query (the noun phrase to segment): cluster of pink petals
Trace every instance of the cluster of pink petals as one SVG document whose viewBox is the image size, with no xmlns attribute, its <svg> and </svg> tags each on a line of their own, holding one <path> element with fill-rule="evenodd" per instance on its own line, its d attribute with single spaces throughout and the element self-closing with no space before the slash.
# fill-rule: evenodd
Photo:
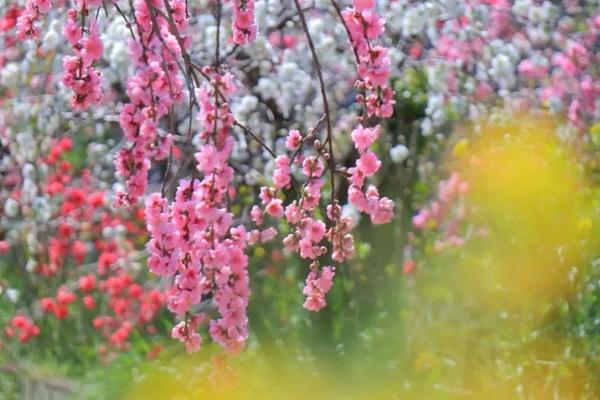
<svg viewBox="0 0 600 400">
<path fill-rule="evenodd" d="M 148 230 L 151 236 L 150 240 L 147 244 L 147 249 L 149 253 L 148 264 L 149 269 L 157 275 L 166 277 L 175 274 L 179 252 L 177 245 L 179 241 L 179 236 L 174 223 L 171 219 L 171 215 L 167 200 L 158 193 L 153 193 L 146 198 L 145 217 Z"/>
<path fill-rule="evenodd" d="M 441 238 L 437 239 L 434 245 L 434 251 L 440 251 L 447 247 L 455 246 L 460 247 L 464 245 L 465 239 L 459 235 L 460 224 L 465 215 L 465 211 L 463 198 L 468 189 L 468 184 L 462 180 L 459 173 L 454 172 L 448 180 L 444 180 L 439 183 L 438 194 L 438 198 L 428 206 L 420 210 L 419 213 L 412 218 L 412 223 L 414 227 L 420 230 L 440 230 L 442 234 Z"/>
<path fill-rule="evenodd" d="M 393 112 L 394 94 L 392 89 L 387 86 L 390 72 L 391 61 L 389 57 L 389 49 L 373 43 L 384 33 L 384 20 L 374 11 L 375 1 L 361 0 L 353 0 L 354 7 L 345 9 L 342 13 L 343 18 L 349 33 L 351 43 L 357 58 L 359 79 L 356 85 L 360 92 L 356 100 L 365 106 L 367 117 L 376 116 L 382 118 L 390 118 Z M 360 211 L 370 215 L 372 223 L 381 224 L 390 222 L 394 214 L 394 202 L 386 197 L 380 197 L 378 190 L 374 185 L 366 186 L 366 179 L 373 176 L 380 169 L 381 163 L 374 152 L 370 150 L 379 136 L 380 126 L 367 127 L 360 124 L 351 133 L 352 141 L 359 155 L 356 165 L 348 169 L 349 178 L 348 199 Z"/>
<path fill-rule="evenodd" d="M 318 156 L 307 156 L 301 163 L 302 157 L 297 157 L 295 161 L 302 166 L 302 172 L 306 178 L 299 200 L 295 200 L 283 208 L 281 199 L 277 198 L 278 191 L 274 188 L 261 188 L 261 200 L 265 208 L 265 212 L 275 218 L 280 218 L 284 216 L 288 223 L 294 227 L 291 233 L 284 239 L 283 243 L 289 251 L 298 252 L 303 259 L 314 260 L 326 254 L 327 248 L 321 243 L 326 237 L 327 232 L 326 224 L 318 219 L 315 212 L 320 203 L 321 197 L 321 189 L 325 182 L 322 176 L 324 172 L 324 163 Z M 274 204 L 277 212 L 273 212 Z"/>
<path fill-rule="evenodd" d="M 279 155 L 275 160 L 275 169 L 273 175 L 273 183 L 276 188 L 280 189 L 289 188 L 291 181 L 291 177 L 290 160 L 287 155 Z"/>
<path fill-rule="evenodd" d="M 256 39 L 257 31 L 257 27 L 255 23 L 255 0 L 231 0 L 233 11 L 233 20 L 232 25 L 233 35 L 232 39 L 234 43 L 241 45 L 254 41 Z"/>
<path fill-rule="evenodd" d="M 380 127 L 379 125 L 369 128 L 360 125 L 352 131 L 351 137 L 355 147 L 359 153 L 359 157 L 356 162 L 356 166 L 348 169 L 350 184 L 348 191 L 349 201 L 361 211 L 369 215 L 373 224 L 382 224 L 389 223 L 394 215 L 394 202 L 386 197 L 380 197 L 379 193 L 376 187 L 372 185 L 366 186 L 365 181 L 379 170 L 381 163 L 374 152 L 370 150 L 370 148 L 379 135 Z"/>
<path fill-rule="evenodd" d="M 326 266 L 321 269 L 320 273 L 314 270 L 311 270 L 305 281 L 305 285 L 302 292 L 307 296 L 304 305 L 305 308 L 311 311 L 319 311 L 326 306 L 325 295 L 330 289 L 333 283 L 333 278 L 335 274 L 335 268 L 330 266 Z"/>
<path fill-rule="evenodd" d="M 98 103 L 102 98 L 102 83 L 101 74 L 95 69 L 93 64 L 102 57 L 103 47 L 96 23 L 91 21 L 87 29 L 85 27 L 85 17 L 91 11 L 88 7 L 101 5 L 101 1 L 79 2 L 79 10 L 72 8 L 67 11 L 67 20 L 63 29 L 63 34 L 75 52 L 75 56 L 63 56 L 63 84 L 74 92 L 71 101 L 71 107 L 79 111 L 87 108 L 92 104 Z"/>
<path fill-rule="evenodd" d="M 77 110 L 82 110 L 87 108 L 92 104 L 98 103 L 102 98 L 102 81 L 101 74 L 94 68 L 94 63 L 102 57 L 103 47 L 96 23 L 92 21 L 86 22 L 86 17 L 91 13 L 91 9 L 102 5 L 102 0 L 79 0 L 74 2 L 77 7 L 67 10 L 67 19 L 63 29 L 63 34 L 72 47 L 75 54 L 71 56 L 64 56 L 62 62 L 64 71 L 62 81 L 64 85 L 72 90 L 71 107 Z M 48 13 L 52 6 L 50 0 L 28 0 L 23 12 L 17 19 L 17 37 L 21 39 L 31 39 L 38 38 L 40 34 L 40 20 L 41 16 Z"/>
<path fill-rule="evenodd" d="M 176 57 L 181 54 L 182 50 L 167 21 L 162 15 L 166 15 L 162 2 L 147 2 L 143 0 L 135 0 L 135 17 L 139 38 L 129 42 L 129 51 L 136 69 L 134 75 L 128 78 L 126 85 L 129 101 L 121 110 L 119 123 L 128 141 L 128 146 L 120 150 L 115 159 L 117 171 L 125 180 L 127 190 L 119 193 L 119 204 L 135 204 L 144 193 L 147 185 L 147 177 L 152 159 L 159 160 L 166 158 L 170 152 L 172 144 L 171 135 L 158 132 L 161 119 L 167 115 L 171 106 L 183 98 L 183 81 L 179 75 Z M 169 6 L 173 12 L 173 22 L 179 32 L 185 31 L 188 23 L 185 11 L 185 0 L 170 0 Z M 153 19 L 147 3 L 163 12 Z"/>
<path fill-rule="evenodd" d="M 478 37 L 468 37 L 449 35 L 442 35 L 434 45 L 435 46 L 434 53 L 443 59 L 461 65 L 469 65 L 476 62 L 478 56 L 481 56 L 483 49 L 484 51 L 485 40 Z M 463 25 L 457 21 L 452 21 L 451 32 L 457 32 L 464 27 Z"/>
<path fill-rule="evenodd" d="M 186 320 L 180 321 L 172 330 L 172 338 L 177 340 L 185 344 L 186 350 L 187 352 L 192 353 L 199 351 L 201 346 L 201 336 L 198 332 L 198 329 L 203 319 L 201 315 L 196 315 Z"/>
<path fill-rule="evenodd" d="M 17 20 L 17 37 L 22 40 L 25 39 L 32 39 L 40 37 L 40 21 L 41 17 L 49 12 L 52 5 L 50 0 L 27 0 L 24 10 Z"/>
<path fill-rule="evenodd" d="M 548 84 L 541 92 L 541 99 L 546 102 L 556 98 L 567 108 L 567 117 L 572 124 L 580 129 L 586 126 L 586 122 L 595 119 L 597 98 L 600 94 L 600 81 L 592 75 L 592 65 L 591 61 L 594 49 L 593 44 L 585 41 L 577 42 L 573 40 L 567 40 L 563 52 L 556 52 L 552 60 L 554 69 Z M 600 32 L 598 29 L 593 29 L 594 35 Z"/>
<path fill-rule="evenodd" d="M 360 78 L 355 85 L 361 93 L 357 96 L 357 101 L 365 106 L 368 116 L 375 116 L 383 118 L 390 118 L 393 112 L 393 106 L 395 102 L 393 90 L 387 85 L 391 70 L 391 60 L 389 56 L 389 48 L 373 44 L 384 32 L 384 20 L 374 11 L 375 1 L 354 0 L 354 7 L 343 10 L 342 14 L 358 63 L 358 71 Z"/>
<path fill-rule="evenodd" d="M 263 225 L 265 215 L 277 221 L 283 218 L 291 227 L 291 231 L 282 241 L 287 250 L 293 253 L 298 253 L 301 258 L 311 262 L 311 271 L 304 290 L 307 299 L 304 306 L 311 311 L 318 311 L 326 305 L 325 297 L 331 286 L 333 275 L 333 267 L 323 267 L 320 273 L 322 278 L 316 279 L 319 273 L 320 259 L 329 253 L 328 243 L 331 249 L 330 256 L 334 261 L 341 262 L 353 256 L 355 252 L 353 238 L 350 232 L 354 224 L 350 218 L 341 216 L 341 208 L 335 201 L 327 206 L 326 219 L 322 219 L 318 211 L 322 196 L 322 189 L 325 183 L 323 176 L 325 169 L 324 158 L 320 155 L 303 154 L 299 151 L 305 139 L 298 130 L 290 130 L 286 142 L 286 147 L 290 152 L 294 152 L 294 156 L 280 155 L 275 160 L 275 167 L 272 178 L 273 186 L 261 188 L 260 196 L 262 207 L 254 206 L 251 211 L 251 218 L 257 226 Z M 299 198 L 286 205 L 282 201 L 283 190 L 299 190 Z M 303 174 L 303 182 L 299 189 L 293 183 L 291 173 L 292 165 L 296 166 Z M 277 230 L 272 227 L 263 230 L 260 234 L 262 240 L 273 238 Z M 255 235 L 260 232 L 254 229 Z"/>
<path fill-rule="evenodd" d="M 327 167 L 332 176 L 331 190 L 334 190 L 336 168 L 331 159 L 332 155 L 323 150 L 320 144 L 315 143 L 316 154 L 302 148 L 308 137 L 312 140 L 313 132 L 304 137 L 298 130 L 290 130 L 284 144 L 292 156 L 280 155 L 276 157 L 271 187 L 261 187 L 260 196 L 262 207 L 254 206 L 250 213 L 252 220 L 258 227 L 265 223 L 265 216 L 278 220 L 284 218 L 291 228 L 289 233 L 282 241 L 288 252 L 297 253 L 303 259 L 310 261 L 310 270 L 303 292 L 307 297 L 303 307 L 312 311 L 318 311 L 326 305 L 325 296 L 331 287 L 335 269 L 331 266 L 321 267 L 321 259 L 328 255 L 334 262 L 341 262 L 354 256 L 355 252 L 352 231 L 354 224 L 351 218 L 342 216 L 342 210 L 335 198 L 335 193 L 331 194 L 332 198 L 324 217 L 318 209 L 322 199 L 322 190 L 325 183 L 324 174 Z M 390 75 L 391 61 L 388 49 L 374 44 L 384 31 L 384 21 L 374 12 L 375 0 L 354 0 L 354 7 L 343 10 L 343 17 L 358 63 L 357 67 L 359 78 L 356 85 L 360 93 L 357 97 L 358 102 L 364 106 L 367 117 L 389 118 L 393 113 L 394 91 L 386 85 Z M 352 134 L 352 139 L 360 155 L 355 167 L 350 169 L 348 177 L 350 183 L 349 200 L 360 210 L 370 215 L 373 223 L 382 224 L 392 220 L 394 213 L 394 203 L 386 197 L 380 197 L 375 185 L 365 188 L 365 180 L 376 173 L 382 164 L 370 149 L 379 136 L 379 125 L 367 128 L 360 125 Z M 297 199 L 284 205 L 284 190 L 294 190 L 299 195 Z M 267 228 L 261 232 L 257 229 L 253 231 L 255 236 L 270 238 L 274 233 L 274 228 Z M 301 182 L 296 182 L 292 175 L 292 166 L 302 173 Z"/>
<path fill-rule="evenodd" d="M 300 146 L 302 142 L 302 137 L 301 133 L 297 130 L 290 130 L 286 138 L 286 148 L 290 151 L 296 151 Z"/>
<path fill-rule="evenodd" d="M 187 351 L 198 351 L 201 341 L 197 329 L 204 316 L 201 303 L 212 300 L 220 316 L 209 321 L 209 332 L 213 340 L 231 352 L 237 352 L 243 347 L 248 334 L 246 309 L 250 292 L 247 269 L 248 261 L 245 250 L 249 237 L 244 227 L 234 225 L 233 215 L 228 208 L 228 200 L 235 192 L 232 186 L 233 170 L 228 164 L 233 145 L 233 139 L 230 134 L 233 118 L 227 104 L 219 100 L 217 93 L 226 96 L 234 91 L 233 78 L 230 74 L 221 75 L 206 67 L 202 72 L 211 76 L 211 82 L 204 85 L 197 93 L 201 107 L 199 118 L 203 128 L 199 136 L 205 141 L 196 155 L 198 178 L 194 175 L 191 180 L 181 180 L 174 201 L 170 203 L 158 193 L 151 194 L 146 200 L 146 219 L 152 238 L 146 247 L 150 254 L 149 265 L 152 271 L 161 276 L 173 279 L 167 294 L 167 305 L 170 311 L 185 319 L 173 329 L 173 337 L 185 343 Z"/>
</svg>

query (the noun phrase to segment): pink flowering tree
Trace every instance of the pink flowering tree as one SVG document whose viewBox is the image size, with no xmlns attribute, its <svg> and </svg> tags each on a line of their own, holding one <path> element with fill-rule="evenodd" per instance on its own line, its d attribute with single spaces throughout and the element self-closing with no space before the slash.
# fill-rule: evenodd
<svg viewBox="0 0 600 400">
<path fill-rule="evenodd" d="M 200 349 L 202 325 L 213 339 L 231 353 L 239 353 L 248 337 L 247 308 L 250 300 L 249 247 L 278 240 L 287 254 L 297 254 L 306 267 L 304 308 L 315 312 L 323 309 L 339 265 L 355 256 L 353 233 L 356 223 L 344 210 L 349 206 L 368 216 L 374 225 L 389 223 L 394 215 L 394 202 L 378 192 L 376 174 L 382 165 L 374 149 L 382 131 L 381 121 L 393 116 L 394 92 L 388 84 L 393 65 L 383 36 L 386 26 L 373 1 L 358 1 L 342 5 L 332 1 L 325 8 L 297 0 L 281 4 L 255 4 L 254 0 L 210 1 L 193 4 L 178 0 L 146 0 L 104 2 L 99 0 L 51 1 L 29 0 L 6 8 L 2 28 L 5 49 L 0 56 L 7 103 L 4 108 L 7 118 L 30 114 L 21 108 L 20 93 L 30 93 L 38 104 L 48 105 L 48 113 L 54 123 L 46 133 L 42 124 L 34 136 L 65 136 L 64 127 L 70 117 L 80 126 L 97 120 L 94 129 L 104 129 L 112 139 L 109 151 L 119 183 L 108 187 L 102 204 L 128 213 L 142 205 L 149 238 L 145 251 L 148 269 L 161 279 L 158 288 L 163 291 L 167 308 L 181 320 L 171 332 L 190 352 Z M 41 311 L 55 315 L 66 298 L 66 290 L 42 300 Z M 12 153 L 21 131 L 7 123 L 2 128 L 5 147 Z M 82 275 L 83 293 L 93 289 L 93 278 Z M 330 53 L 333 45 L 343 57 L 342 65 Z M 110 182 L 110 166 L 102 170 L 102 178 Z M 58 198 L 69 202 L 68 192 L 56 191 Z M 239 185 L 248 188 L 246 198 L 240 198 Z M 3 246 L 14 247 L 16 242 L 8 237 Z M 274 95 L 278 84 L 283 84 L 280 98 Z M 329 27 L 323 26 L 323 16 L 334 23 Z M 26 183 L 16 178 L 16 191 Z M 327 37 L 329 31 L 335 35 L 333 44 Z M 303 78 L 296 87 L 293 79 Z"/>
</svg>

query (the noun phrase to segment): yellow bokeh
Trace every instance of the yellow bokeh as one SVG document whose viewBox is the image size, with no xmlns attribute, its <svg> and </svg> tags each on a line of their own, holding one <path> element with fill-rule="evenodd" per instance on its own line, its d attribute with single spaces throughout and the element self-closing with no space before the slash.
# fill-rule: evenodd
<svg viewBox="0 0 600 400">
<path fill-rule="evenodd" d="M 515 309 L 526 307 L 543 307 L 550 301 L 565 299 L 572 294 L 573 280 L 583 274 L 589 247 L 589 235 L 594 224 L 591 215 L 590 191 L 575 153 L 556 136 L 557 121 L 549 118 L 524 117 L 509 123 L 499 124 L 485 123 L 476 129 L 466 128 L 462 132 L 468 138 L 470 145 L 450 162 L 451 168 L 458 171 L 470 187 L 466 197 L 469 211 L 466 222 L 475 229 L 484 229 L 487 235 L 475 238 L 464 248 L 460 268 L 466 290 L 473 291 L 478 299 L 496 308 Z"/>
</svg>

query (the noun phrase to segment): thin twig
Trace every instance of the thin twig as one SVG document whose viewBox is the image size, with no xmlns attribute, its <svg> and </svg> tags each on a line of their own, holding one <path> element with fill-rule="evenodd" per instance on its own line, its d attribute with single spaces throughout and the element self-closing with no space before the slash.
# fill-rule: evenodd
<svg viewBox="0 0 600 400">
<path fill-rule="evenodd" d="M 117 11 L 125 21 L 126 23 L 126 25 L 130 33 L 133 40 L 135 40 L 135 35 L 131 26 L 131 24 L 127 18 L 124 13 L 115 1 L 113 4 L 115 7 Z"/>
<path fill-rule="evenodd" d="M 331 2 L 341 22 L 345 29 L 352 48 L 354 53 L 357 66 L 357 68 L 359 63 L 360 65 L 360 59 L 357 50 L 352 41 L 352 37 L 351 32 L 343 17 L 342 11 L 341 10 L 339 6 L 336 2 L 335 0 L 331 0 Z"/>
<path fill-rule="evenodd" d="M 215 59 L 215 68 L 218 70 L 220 66 L 220 39 L 221 25 L 221 21 L 222 7 L 221 0 L 217 0 L 216 11 L 216 22 L 217 26 L 216 33 Z"/>
<path fill-rule="evenodd" d="M 260 143 L 265 150 L 267 150 L 272 157 L 276 158 L 276 153 L 271 149 L 269 147 L 266 143 L 247 127 L 236 120 L 234 120 L 234 125 L 239 127 L 242 129 Z"/>
<path fill-rule="evenodd" d="M 329 157 L 328 161 L 331 174 L 331 201 L 334 202 L 335 190 L 335 161 L 333 152 L 332 137 L 332 126 L 328 100 L 321 66 L 306 20 L 305 15 L 300 5 L 299 0 L 294 0 L 295 5 L 306 37 L 311 51 L 313 61 L 317 74 L 319 82 L 321 95 L 323 102 L 325 117 L 327 136 L 327 140 L 329 148 Z"/>
</svg>

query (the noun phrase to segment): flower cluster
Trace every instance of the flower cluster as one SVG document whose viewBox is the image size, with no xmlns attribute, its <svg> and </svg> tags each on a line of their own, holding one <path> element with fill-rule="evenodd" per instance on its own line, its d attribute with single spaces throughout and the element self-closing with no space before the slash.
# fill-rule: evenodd
<svg viewBox="0 0 600 400">
<path fill-rule="evenodd" d="M 263 210 L 255 206 L 252 211 L 253 221 L 259 225 L 263 222 L 263 213 L 275 219 L 284 218 L 293 229 L 282 241 L 289 252 L 297 252 L 301 258 L 311 261 L 310 272 L 303 292 L 308 297 L 303 307 L 316 312 L 326 305 L 325 296 L 331 287 L 335 269 L 329 265 L 320 269 L 320 260 L 328 253 L 333 261 L 340 262 L 352 257 L 355 252 L 352 231 L 354 224 L 351 218 L 342 216 L 342 210 L 336 198 L 335 185 L 337 170 L 331 144 L 332 139 L 328 111 L 326 106 L 327 138 L 323 141 L 316 139 L 315 128 L 303 137 L 298 130 L 291 130 L 286 139 L 287 150 L 294 153 L 290 157 L 283 155 L 276 157 L 271 187 L 262 187 L 260 194 Z M 387 85 L 390 73 L 391 61 L 388 48 L 373 44 L 384 32 L 383 21 L 374 11 L 375 1 L 355 1 L 354 6 L 340 13 L 356 58 L 359 79 L 355 85 L 360 91 L 356 101 L 366 109 L 366 117 L 389 117 L 393 114 L 394 92 Z M 368 213 L 375 224 L 388 223 L 394 215 L 394 202 L 387 198 L 381 198 L 375 186 L 371 186 L 363 192 L 365 178 L 370 177 L 379 169 L 380 163 L 374 152 L 365 152 L 377 139 L 380 127 L 365 128 L 361 125 L 352 135 L 355 145 L 361 156 L 355 167 L 349 170 L 349 201 L 362 211 Z M 292 165 L 300 170 L 304 180 L 301 188 L 295 188 L 299 198 L 284 206 L 283 201 L 284 191 L 292 187 Z M 323 220 L 317 210 L 321 203 L 322 191 L 325 184 L 324 174 L 327 168 L 331 176 L 331 197 Z M 306 30 L 307 41 L 312 42 L 311 34 Z M 315 66 L 319 63 L 312 49 Z M 311 142 L 316 154 L 310 152 Z M 323 94 L 323 101 L 327 103 L 327 98 Z M 322 143 L 329 143 L 329 149 Z M 366 133 L 361 136 L 359 130 Z"/>
<path fill-rule="evenodd" d="M 317 139 L 317 126 L 304 136 L 297 130 L 291 130 L 286 140 L 287 154 L 276 155 L 265 143 L 260 142 L 274 158 L 273 186 L 260 188 L 260 206 L 254 204 L 249 215 L 258 228 L 247 233 L 244 227 L 233 228 L 233 216 L 227 208 L 227 203 L 236 196 L 231 186 L 234 171 L 228 164 L 235 142 L 230 130 L 234 124 L 248 130 L 233 119 L 227 99 L 234 90 L 233 75 L 218 73 L 218 68 L 203 67 L 198 71 L 208 81 L 195 92 L 200 110 L 198 120 L 203 128 L 197 138 L 204 143 L 195 156 L 202 181 L 194 172 L 191 179 L 181 181 L 172 204 L 162 194 L 154 193 L 146 202 L 148 228 L 153 236 L 148 246 L 150 254 L 149 266 L 156 274 L 175 277 L 167 301 L 171 312 L 186 318 L 173 330 L 173 336 L 185 343 L 188 350 L 197 350 L 201 342 L 196 331 L 205 315 L 195 309 L 202 308 L 203 300 L 212 298 L 221 318 L 209 321 L 209 332 L 214 340 L 230 350 L 236 350 L 242 346 L 247 334 L 245 310 L 248 298 L 245 245 L 272 240 L 278 232 L 274 226 L 261 228 L 267 215 L 275 221 L 283 219 L 291 226 L 291 231 L 283 240 L 286 249 L 311 262 L 311 269 L 304 291 L 307 297 L 305 307 L 316 312 L 326 305 L 325 296 L 331 287 L 335 269 L 330 266 L 320 268 L 322 259 L 328 254 L 335 262 L 342 262 L 355 254 L 352 232 L 354 224 L 351 218 L 342 216 L 342 209 L 335 197 L 336 166 L 332 152 Z M 391 64 L 387 49 L 378 45 L 373 52 L 374 41 L 383 33 L 383 22 L 372 10 L 375 4 L 359 2 L 353 12 L 354 20 L 374 20 L 374 33 L 349 35 L 358 56 L 359 85 L 363 93 L 357 100 L 364 105 L 368 116 L 390 117 L 393 109 L 393 92 L 387 85 Z M 369 213 L 374 223 L 388 223 L 393 216 L 393 202 L 387 198 L 381 198 L 373 185 L 364 190 L 364 180 L 374 175 L 380 164 L 373 151 L 364 152 L 377 138 L 380 127 L 371 128 L 374 133 L 367 147 L 360 147 L 361 158 L 350 172 L 351 192 L 363 211 Z M 234 42 L 241 44 L 253 39 L 256 33 L 253 21 L 254 2 L 234 3 Z M 326 170 L 331 176 L 331 192 L 325 215 L 320 212 Z M 292 169 L 300 170 L 303 180 L 300 188 L 292 177 Z M 298 197 L 284 205 L 285 191 L 294 190 Z M 357 193 L 363 194 L 363 202 L 358 201 Z M 189 57 L 184 50 L 182 58 Z M 332 132 L 328 123 L 328 136 Z"/>
<path fill-rule="evenodd" d="M 357 101 L 365 106 L 369 117 L 374 116 L 388 118 L 393 114 L 394 94 L 392 89 L 387 86 L 391 70 L 391 60 L 389 56 L 389 49 L 380 45 L 375 45 L 374 42 L 384 34 L 384 20 L 374 11 L 375 1 L 355 0 L 353 8 L 348 8 L 342 12 L 344 22 L 349 34 L 351 43 L 357 58 L 360 79 L 355 83 L 361 94 L 357 96 Z"/>
<path fill-rule="evenodd" d="M 144 193 L 147 185 L 147 177 L 152 159 L 159 160 L 166 158 L 171 150 L 171 135 L 160 131 L 160 122 L 168 113 L 173 104 L 182 100 L 183 82 L 179 74 L 176 59 L 183 51 L 181 46 L 185 46 L 183 38 L 174 36 L 173 31 L 179 32 L 186 30 L 187 22 L 185 2 L 181 0 L 166 1 L 161 8 L 157 2 L 147 2 L 143 0 L 136 0 L 135 5 L 135 24 L 137 29 L 138 39 L 129 41 L 129 52 L 136 69 L 135 74 L 127 79 L 126 85 L 129 102 L 121 108 L 119 123 L 128 142 L 128 146 L 120 150 L 115 160 L 117 171 L 126 181 L 127 190 L 119 194 L 119 202 L 123 204 L 135 204 Z M 172 22 L 166 19 L 164 12 L 172 13 Z M 164 14 L 157 16 L 157 10 Z"/>
<path fill-rule="evenodd" d="M 361 93 L 357 97 L 358 104 L 363 104 L 366 110 L 366 117 L 376 116 L 382 118 L 390 118 L 393 112 L 394 98 L 394 91 L 387 86 L 390 73 L 391 61 L 389 55 L 389 49 L 373 43 L 384 33 L 384 20 L 374 11 L 375 1 L 354 0 L 354 7 L 345 9 L 342 14 L 352 47 L 356 55 L 360 80 L 355 84 Z M 394 214 L 394 202 L 388 198 L 380 196 L 377 188 L 373 185 L 365 186 L 365 179 L 371 177 L 379 170 L 381 164 L 376 154 L 369 150 L 379 136 L 380 128 L 379 124 L 368 128 L 360 124 L 352 132 L 351 136 L 353 144 L 359 155 L 356 165 L 348 170 L 350 184 L 348 190 L 349 201 L 362 212 L 367 213 L 374 224 L 382 224 L 390 222 Z M 360 120 L 369 120 L 363 116 Z"/>
<path fill-rule="evenodd" d="M 167 295 L 167 306 L 175 314 L 186 319 L 173 329 L 173 337 L 184 342 L 188 351 L 197 351 L 200 346 L 200 337 L 196 330 L 204 317 L 201 302 L 212 298 L 220 316 L 209 321 L 209 332 L 214 341 L 234 353 L 243 347 L 248 334 L 246 311 L 249 296 L 248 261 L 245 250 L 248 239 L 244 226 L 234 226 L 233 214 L 228 208 L 229 198 L 234 196 L 235 192 L 232 186 L 233 170 L 227 163 L 234 143 L 230 131 L 233 121 L 226 99 L 235 89 L 231 74 L 221 75 L 207 66 L 202 72 L 212 79 L 197 91 L 201 108 L 199 118 L 203 129 L 199 136 L 205 142 L 196 154 L 197 168 L 190 180 L 181 180 L 174 201 L 170 203 L 158 193 L 154 193 L 146 200 L 146 211 L 148 227 L 152 237 L 147 247 L 150 254 L 149 265 L 152 271 L 162 276 L 174 278 Z"/>
<path fill-rule="evenodd" d="M 307 297 L 304 306 L 307 309 L 313 311 L 318 311 L 326 306 L 325 295 L 330 289 L 332 285 L 335 272 L 335 268 L 328 266 L 322 268 L 319 275 L 316 271 L 311 270 L 306 280 L 303 292 Z"/>
<path fill-rule="evenodd" d="M 243 45 L 256 39 L 257 31 L 257 27 L 255 23 L 255 0 L 231 0 L 233 12 L 233 20 L 232 24 L 233 36 L 233 42 L 240 45 Z"/>
<path fill-rule="evenodd" d="M 50 11 L 52 5 L 50 0 L 27 0 L 24 10 L 18 18 L 17 23 L 17 37 L 22 40 L 25 39 L 38 38 L 41 32 L 40 21 L 41 18 Z"/>
<path fill-rule="evenodd" d="M 197 331 L 202 321 L 202 316 L 196 315 L 178 323 L 172 330 L 172 338 L 184 343 L 187 351 L 191 353 L 196 352 L 200 349 L 201 343 L 201 336 Z"/>
<path fill-rule="evenodd" d="M 73 109 L 82 110 L 93 104 L 97 104 L 102 98 L 102 83 L 101 74 L 96 69 L 93 64 L 102 57 L 103 47 L 96 22 L 91 21 L 86 29 L 86 18 L 92 10 L 88 7 L 100 7 L 103 1 L 95 0 L 83 0 L 79 4 L 79 9 L 72 8 L 67 11 L 67 20 L 63 30 L 63 34 L 72 47 L 75 54 L 74 56 L 64 56 L 63 61 L 64 72 L 63 77 L 63 82 L 65 86 L 73 90 L 74 94 L 71 99 L 71 105 Z"/>
<path fill-rule="evenodd" d="M 349 169 L 350 179 L 350 184 L 348 192 L 350 202 L 357 207 L 360 211 L 370 215 L 371 219 L 374 224 L 384 224 L 390 222 L 394 214 L 394 205 L 393 201 L 385 197 L 380 197 L 379 193 L 376 187 L 372 185 L 365 188 L 365 180 L 373 175 L 379 170 L 381 163 L 378 159 L 375 153 L 369 150 L 379 135 L 380 127 L 378 125 L 368 129 L 360 125 L 351 134 L 352 140 L 356 149 L 360 155 L 356 163 L 356 166 Z"/>
<path fill-rule="evenodd" d="M 324 176 L 325 164 L 328 154 L 318 142 L 314 145 L 319 151 L 318 155 L 305 154 L 301 151 L 306 142 L 314 139 L 315 131 L 314 129 L 304 136 L 297 130 L 290 130 L 286 140 L 287 151 L 293 152 L 292 156 L 280 155 L 275 160 L 275 168 L 272 179 L 273 186 L 261 188 L 260 197 L 263 209 L 255 205 L 251 212 L 252 219 L 257 226 L 262 226 L 265 214 L 276 220 L 284 218 L 293 229 L 282 241 L 288 251 L 298 253 L 301 258 L 311 261 L 309 276 L 303 291 L 307 298 L 304 307 L 312 311 L 318 311 L 326 305 L 325 296 L 330 288 L 335 269 L 329 266 L 325 267 L 319 272 L 319 259 L 329 253 L 333 261 L 341 262 L 354 256 L 354 241 L 351 232 L 354 226 L 351 218 L 343 216 L 339 204 L 333 198 L 326 208 L 326 220 L 320 218 L 318 208 L 321 203 L 322 189 L 325 184 Z M 296 189 L 296 184 L 292 187 L 292 166 L 300 170 L 304 180 L 299 192 L 299 198 L 284 206 L 282 198 L 285 190 Z M 268 240 L 274 228 L 266 228 L 260 234 L 261 238 Z M 251 232 L 259 236 L 259 231 L 255 230 Z M 332 251 L 329 251 L 327 247 L 328 243 Z M 323 277 L 317 279 L 317 275 Z"/>
<path fill-rule="evenodd" d="M 324 221 L 320 220 L 317 210 L 321 202 L 321 196 L 322 188 L 325 183 L 323 176 L 325 169 L 322 157 L 313 155 L 308 156 L 298 155 L 293 161 L 300 169 L 306 180 L 302 186 L 298 200 L 294 200 L 284 208 L 283 202 L 281 198 L 284 189 L 290 189 L 292 183 L 290 165 L 292 161 L 287 155 L 280 155 L 275 161 L 276 167 L 272 177 L 273 187 L 262 187 L 260 197 L 264 210 L 255 205 L 252 211 L 252 216 L 255 223 L 260 226 L 263 222 L 264 213 L 276 220 L 283 218 L 293 227 L 292 231 L 283 239 L 283 243 L 288 251 L 298 253 L 300 257 L 311 261 L 312 275 L 316 274 L 319 268 L 318 258 L 325 256 L 328 252 L 325 242 L 329 241 L 332 245 L 336 237 L 336 223 L 341 219 L 338 205 L 329 204 L 328 209 L 329 229 Z M 309 281 L 307 278 L 307 285 L 303 293 L 315 300 L 305 302 L 305 307 L 316 312 L 326 305 L 324 297 L 332 285 L 320 285 L 319 293 L 309 288 Z M 296 150 L 300 147 L 302 140 L 298 131 L 292 130 L 288 136 L 288 151 Z M 354 251 L 352 236 L 348 235 L 345 245 L 346 253 L 336 248 L 336 257 L 338 261 L 343 261 L 344 255 L 351 256 Z M 348 226 L 349 231 L 352 227 L 352 222 L 344 217 L 342 222 Z M 311 283 L 317 278 L 311 278 Z M 338 211 L 334 217 L 334 211 Z M 269 232 L 266 228 L 263 232 Z"/>
</svg>

